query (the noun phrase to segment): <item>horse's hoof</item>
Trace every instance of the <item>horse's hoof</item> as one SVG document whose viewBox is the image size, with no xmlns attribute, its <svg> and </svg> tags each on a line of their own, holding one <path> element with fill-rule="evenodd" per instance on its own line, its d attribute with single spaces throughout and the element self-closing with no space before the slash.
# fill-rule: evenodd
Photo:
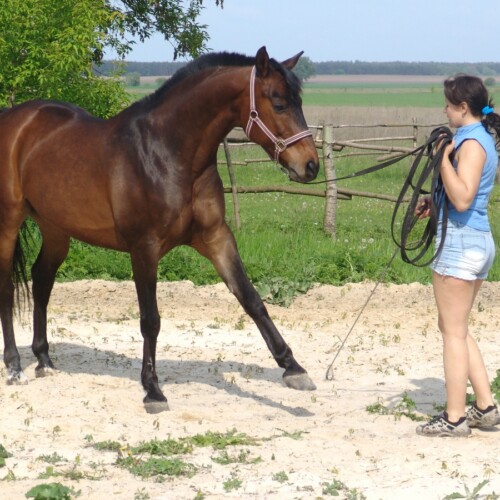
<svg viewBox="0 0 500 500">
<path fill-rule="evenodd" d="M 144 401 L 144 406 L 147 413 L 152 414 L 157 414 L 166 411 L 170 410 L 167 400 L 161 401 L 155 400 L 145 397 L 143 403 Z"/>
<path fill-rule="evenodd" d="M 57 373 L 57 370 L 52 367 L 44 366 L 42 367 L 37 367 L 35 370 L 35 374 L 36 378 L 42 378 L 46 377 L 53 376 Z"/>
<path fill-rule="evenodd" d="M 297 390 L 308 391 L 316 390 L 316 386 L 307 373 L 303 373 L 301 374 L 284 376 L 283 379 L 287 387 L 292 388 Z"/>
<path fill-rule="evenodd" d="M 27 385 L 28 383 L 28 379 L 22 370 L 21 371 L 11 372 L 8 373 L 7 380 L 7 385 Z"/>
</svg>

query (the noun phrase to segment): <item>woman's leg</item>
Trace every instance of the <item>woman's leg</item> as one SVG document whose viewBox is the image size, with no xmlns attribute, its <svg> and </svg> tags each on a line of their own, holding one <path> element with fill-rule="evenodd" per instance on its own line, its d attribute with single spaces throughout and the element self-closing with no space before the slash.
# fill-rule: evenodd
<svg viewBox="0 0 500 500">
<path fill-rule="evenodd" d="M 481 284 L 481 280 L 473 281 L 468 281 L 446 276 L 433 272 L 433 288 L 438 311 L 438 325 L 443 337 L 443 357 L 447 402 L 447 412 L 449 421 L 455 422 L 465 415 L 465 404 L 467 384 L 470 373 L 470 365 L 473 369 L 474 373 L 473 377 L 480 386 L 482 385 L 477 376 L 478 366 L 477 356 L 479 351 L 472 348 L 473 360 L 469 358 L 468 324 L 470 312 L 475 298 Z"/>
<path fill-rule="evenodd" d="M 484 362 L 476 341 L 468 334 L 467 339 L 467 343 L 469 354 L 469 379 L 472 385 L 476 398 L 476 403 L 479 409 L 485 409 L 494 404 L 489 380 L 487 371 L 485 367 Z M 473 301 L 474 301 L 476 297 L 483 280 L 477 280 L 475 283 L 475 291 Z"/>
</svg>

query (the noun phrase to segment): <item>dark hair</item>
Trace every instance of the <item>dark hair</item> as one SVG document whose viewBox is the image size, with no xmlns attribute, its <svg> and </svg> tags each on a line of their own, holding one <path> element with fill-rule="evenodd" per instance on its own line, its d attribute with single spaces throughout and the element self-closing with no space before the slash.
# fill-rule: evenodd
<svg viewBox="0 0 500 500">
<path fill-rule="evenodd" d="M 483 110 L 486 106 L 493 108 L 493 100 L 488 96 L 488 91 L 481 78 L 475 76 L 463 74 L 459 74 L 454 77 L 448 79 L 444 81 L 444 95 L 449 102 L 454 105 L 458 105 L 463 102 L 467 103 L 473 116 L 481 118 L 483 117 L 481 121 L 484 127 L 492 134 L 492 128 L 497 137 L 497 145 L 500 140 L 500 115 L 494 112 L 484 115 Z"/>
</svg>

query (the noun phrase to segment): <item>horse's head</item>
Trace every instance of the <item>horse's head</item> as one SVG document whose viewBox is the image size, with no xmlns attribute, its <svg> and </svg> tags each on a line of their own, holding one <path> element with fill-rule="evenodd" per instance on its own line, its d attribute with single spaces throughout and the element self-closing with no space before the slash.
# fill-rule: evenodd
<svg viewBox="0 0 500 500">
<path fill-rule="evenodd" d="M 247 136 L 264 148 L 272 158 L 279 162 L 286 171 L 290 179 L 299 182 L 307 182 L 313 180 L 317 175 L 319 168 L 319 161 L 316 148 L 303 114 L 300 93 L 300 82 L 296 75 L 291 71 L 298 61 L 302 52 L 280 64 L 269 57 L 264 46 L 257 53 L 255 63 L 251 73 L 249 93 L 249 103 L 250 109 L 246 129 Z"/>
</svg>

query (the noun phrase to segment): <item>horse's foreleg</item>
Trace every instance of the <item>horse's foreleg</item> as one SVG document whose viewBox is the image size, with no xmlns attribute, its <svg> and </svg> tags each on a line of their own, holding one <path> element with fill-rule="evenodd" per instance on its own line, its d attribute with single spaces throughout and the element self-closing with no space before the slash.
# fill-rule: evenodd
<svg viewBox="0 0 500 500">
<path fill-rule="evenodd" d="M 283 375 L 284 383 L 289 387 L 300 390 L 313 390 L 317 388 L 308 375 L 305 369 L 301 367 L 294 357 L 292 351 L 283 338 L 272 321 L 262 300 L 247 276 L 236 246 L 234 238 L 228 226 L 224 225 L 210 235 L 204 234 L 203 240 L 197 240 L 193 246 L 203 255 L 209 258 L 228 287 L 230 291 L 234 294 L 245 310 L 254 321 L 278 365 L 286 370 Z"/>
<path fill-rule="evenodd" d="M 33 294 L 34 307 L 33 322 L 34 332 L 33 337 L 32 350 L 38 360 L 38 364 L 35 371 L 37 377 L 43 377 L 53 373 L 54 367 L 49 355 L 49 346 L 47 338 L 47 307 L 57 271 L 67 255 L 69 248 L 70 241 L 69 237 L 55 230 L 50 230 L 45 227 L 41 227 L 43 242 L 40 252 L 32 268 Z"/>
<path fill-rule="evenodd" d="M 157 413 L 169 409 L 167 400 L 160 388 L 156 371 L 156 353 L 157 339 L 160 329 L 160 318 L 157 305 L 156 290 L 157 281 L 156 277 L 157 269 L 157 260 L 147 258 L 143 253 L 131 253 L 134 278 L 138 298 L 140 313 L 140 327 L 144 342 L 143 347 L 143 361 L 141 375 L 141 381 L 146 393 L 144 403 L 147 413 Z"/>
</svg>

